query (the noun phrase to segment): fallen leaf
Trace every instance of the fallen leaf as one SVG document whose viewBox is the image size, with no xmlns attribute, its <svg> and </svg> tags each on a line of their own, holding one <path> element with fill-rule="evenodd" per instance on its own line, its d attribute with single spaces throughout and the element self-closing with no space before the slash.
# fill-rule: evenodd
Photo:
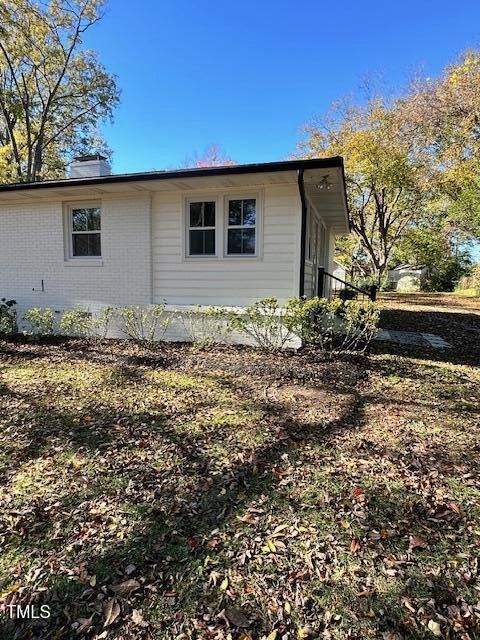
<svg viewBox="0 0 480 640">
<path fill-rule="evenodd" d="M 135 609 L 132 611 L 131 618 L 132 620 L 135 625 L 143 627 L 147 627 L 149 625 L 148 624 L 144 619 L 140 611 L 139 611 Z"/>
<path fill-rule="evenodd" d="M 220 573 L 216 571 L 212 571 L 210 574 L 209 579 L 209 584 L 213 584 L 213 586 L 216 586 L 219 579 L 220 579 L 221 575 Z"/>
<path fill-rule="evenodd" d="M 256 518 L 250 514 L 247 514 L 243 516 L 237 516 L 237 519 L 242 522 L 246 524 L 255 524 L 256 520 Z"/>
<path fill-rule="evenodd" d="M 353 554 L 357 553 L 360 549 L 361 546 L 359 541 L 357 538 L 353 538 L 351 542 L 350 549 L 350 553 Z"/>
<path fill-rule="evenodd" d="M 227 587 L 228 589 L 229 582 L 228 578 L 224 578 L 220 586 L 220 590 L 222 591 L 226 591 Z"/>
<path fill-rule="evenodd" d="M 134 579 L 130 579 L 125 581 L 120 584 L 111 586 L 110 589 L 120 597 L 127 597 L 134 591 L 140 587 L 140 583 Z"/>
<path fill-rule="evenodd" d="M 132 574 L 136 569 L 136 566 L 133 564 L 129 564 L 125 569 L 125 574 L 128 575 Z"/>
<path fill-rule="evenodd" d="M 115 598 L 111 598 L 105 603 L 104 610 L 104 614 L 105 618 L 104 627 L 111 625 L 115 621 L 119 615 L 121 610 L 119 605 Z"/>
<path fill-rule="evenodd" d="M 276 640 L 277 636 L 277 630 L 274 630 L 268 635 L 267 640 Z"/>
<path fill-rule="evenodd" d="M 442 634 L 441 629 L 439 623 L 433 620 L 429 620 L 428 625 L 428 629 L 436 636 L 440 638 Z"/>
<path fill-rule="evenodd" d="M 239 627 L 247 627 L 250 625 L 250 621 L 241 609 L 234 607 L 226 607 L 224 611 L 225 616 L 232 625 Z"/>
<path fill-rule="evenodd" d="M 272 540 L 268 539 L 266 542 L 266 545 L 268 549 L 272 552 L 274 552 L 276 551 L 276 547 Z"/>
<path fill-rule="evenodd" d="M 77 622 L 78 622 L 79 626 L 77 627 L 76 632 L 79 635 L 85 631 L 91 626 L 93 619 L 93 615 L 89 618 L 79 618 Z"/>
<path fill-rule="evenodd" d="M 413 535 L 412 534 L 409 538 L 410 545 L 410 549 L 420 548 L 424 548 L 428 547 L 428 544 L 424 537 Z"/>
</svg>

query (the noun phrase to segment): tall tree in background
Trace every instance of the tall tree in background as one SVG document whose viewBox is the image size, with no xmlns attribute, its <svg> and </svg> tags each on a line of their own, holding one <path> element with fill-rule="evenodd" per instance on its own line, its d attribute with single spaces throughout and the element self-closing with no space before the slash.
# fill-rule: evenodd
<svg viewBox="0 0 480 640">
<path fill-rule="evenodd" d="M 201 155 L 194 153 L 192 157 L 187 157 L 184 164 L 185 168 L 199 168 L 221 166 L 230 166 L 235 165 L 238 163 L 231 158 L 216 144 L 210 144 Z"/>
<path fill-rule="evenodd" d="M 438 78 L 420 79 L 414 82 L 409 92 L 400 102 L 405 119 L 410 122 L 415 131 L 419 144 L 428 149 L 438 166 L 438 190 L 440 198 L 446 198 L 442 204 L 451 222 L 467 235 L 480 239 L 480 51 L 467 51 L 453 64 L 447 66 Z"/>
<path fill-rule="evenodd" d="M 102 16 L 104 0 L 50 0 L 49 5 L 31 0 L 2 0 L 0 7 L 0 181 L 30 181 L 61 176 L 72 154 L 104 150 L 104 143 L 97 130 L 101 122 L 112 117 L 113 110 L 119 99 L 115 78 L 107 72 L 94 52 L 82 48 L 82 37 Z"/>
<path fill-rule="evenodd" d="M 428 155 L 418 148 L 412 129 L 407 126 L 397 105 L 377 96 L 369 97 L 361 106 L 345 102 L 337 103 L 329 116 L 307 127 L 307 138 L 301 146 L 304 157 L 344 156 L 351 228 L 359 240 L 354 255 L 355 265 L 363 277 L 371 277 L 379 284 L 387 268 L 394 247 L 406 229 L 424 215 L 429 193 L 430 167 Z"/>
</svg>

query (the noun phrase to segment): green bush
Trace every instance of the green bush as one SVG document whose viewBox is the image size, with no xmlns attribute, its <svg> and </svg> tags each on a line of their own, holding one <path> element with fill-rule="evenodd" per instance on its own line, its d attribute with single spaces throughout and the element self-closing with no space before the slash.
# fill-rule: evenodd
<svg viewBox="0 0 480 640">
<path fill-rule="evenodd" d="M 134 306 L 126 306 L 120 309 L 119 314 L 122 321 L 122 330 L 128 337 L 141 342 L 150 342 L 162 339 L 170 323 L 170 319 L 165 310 L 165 305 L 152 305 L 151 307 L 145 308 Z"/>
<path fill-rule="evenodd" d="M 380 313 L 375 303 L 371 302 L 362 302 L 354 300 L 347 303 L 342 308 L 341 313 L 343 330 L 341 340 L 335 350 L 344 352 L 357 351 L 365 351 L 378 330 L 378 326 L 380 317 Z"/>
<path fill-rule="evenodd" d="M 91 337 L 95 332 L 96 324 L 91 314 L 88 310 L 78 309 L 77 309 L 63 311 L 63 312 L 59 322 L 59 328 L 62 333 L 69 336 L 84 337 Z"/>
<path fill-rule="evenodd" d="M 293 298 L 287 301 L 285 322 L 290 331 L 299 336 L 304 344 L 316 345 L 323 351 L 331 350 L 334 336 L 338 333 L 341 322 L 340 313 L 345 303 L 338 299 L 330 300 L 316 297 L 311 299 L 299 298 Z"/>
<path fill-rule="evenodd" d="M 379 313 L 375 303 L 353 300 L 343 301 L 339 299 L 329 300 L 322 298 L 305 299 L 296 297 L 288 300 L 284 306 L 280 306 L 276 298 L 265 298 L 248 307 L 243 314 L 232 314 L 231 327 L 253 340 L 254 344 L 264 350 L 271 351 L 283 348 L 293 339 L 300 338 L 303 344 L 312 345 L 327 353 L 336 353 L 365 350 L 378 329 Z"/>
<path fill-rule="evenodd" d="M 0 336 L 10 335 L 16 333 L 17 329 L 16 314 L 16 300 L 8 300 L 5 298 L 0 299 Z"/>
<path fill-rule="evenodd" d="M 26 312 L 23 319 L 26 323 L 30 325 L 30 329 L 26 332 L 27 334 L 38 338 L 46 336 L 52 336 L 55 332 L 55 323 L 54 312 L 49 308 L 32 308 Z"/>
<path fill-rule="evenodd" d="M 112 322 L 115 311 L 114 307 L 109 305 L 102 308 L 101 313 L 95 317 L 94 321 L 95 329 L 96 336 L 104 339 L 107 335 Z"/>
<path fill-rule="evenodd" d="M 377 331 L 379 319 L 379 312 L 374 302 L 353 300 L 343 301 L 339 299 L 329 300 L 317 297 L 312 299 L 294 298 L 287 302 L 286 307 L 285 322 L 290 330 L 301 338 L 304 344 L 315 346 L 325 352 L 337 353 L 355 351 L 364 351 Z"/>
<path fill-rule="evenodd" d="M 229 334 L 232 332 L 231 316 L 225 308 L 221 307 L 202 307 L 202 305 L 197 305 L 190 309 L 179 312 L 176 317 L 179 319 L 190 341 L 200 348 L 207 348 L 214 344 L 225 343 Z"/>
<path fill-rule="evenodd" d="M 295 334 L 291 327 L 296 323 L 285 321 L 290 312 L 287 307 L 281 307 L 276 297 L 269 297 L 261 299 L 248 307 L 240 313 L 232 312 L 230 316 L 230 327 L 236 331 L 251 339 L 256 346 L 267 351 L 273 351 L 284 348 L 291 339 L 295 338 Z"/>
</svg>

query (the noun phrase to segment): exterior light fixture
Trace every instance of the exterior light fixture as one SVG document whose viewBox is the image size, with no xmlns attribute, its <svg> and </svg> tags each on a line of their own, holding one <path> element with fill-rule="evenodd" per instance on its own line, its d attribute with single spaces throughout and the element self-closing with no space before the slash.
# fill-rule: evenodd
<svg viewBox="0 0 480 640">
<path fill-rule="evenodd" d="M 331 190 L 333 186 L 333 185 L 329 180 L 329 175 L 325 175 L 316 186 L 318 190 Z"/>
</svg>

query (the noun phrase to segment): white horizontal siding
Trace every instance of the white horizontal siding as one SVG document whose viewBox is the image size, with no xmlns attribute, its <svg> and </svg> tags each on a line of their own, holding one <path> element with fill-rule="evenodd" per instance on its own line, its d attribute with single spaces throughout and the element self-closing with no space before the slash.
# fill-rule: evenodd
<svg viewBox="0 0 480 640">
<path fill-rule="evenodd" d="M 298 294 L 299 255 L 298 244 L 301 212 L 297 185 L 266 186 L 263 192 L 263 240 L 259 258 L 225 258 L 189 259 L 185 257 L 184 241 L 185 233 L 185 197 L 191 197 L 191 193 L 159 193 L 154 195 L 152 205 L 152 253 L 153 275 L 153 301 L 179 305 L 200 304 L 245 306 L 265 296 L 275 296 L 283 301 Z M 228 191 L 217 191 L 219 205 Z M 216 214 L 222 218 L 219 223 L 223 222 L 222 211 Z M 217 232 L 223 234 L 223 223 Z M 214 190 L 209 196 L 216 195 Z"/>
</svg>

